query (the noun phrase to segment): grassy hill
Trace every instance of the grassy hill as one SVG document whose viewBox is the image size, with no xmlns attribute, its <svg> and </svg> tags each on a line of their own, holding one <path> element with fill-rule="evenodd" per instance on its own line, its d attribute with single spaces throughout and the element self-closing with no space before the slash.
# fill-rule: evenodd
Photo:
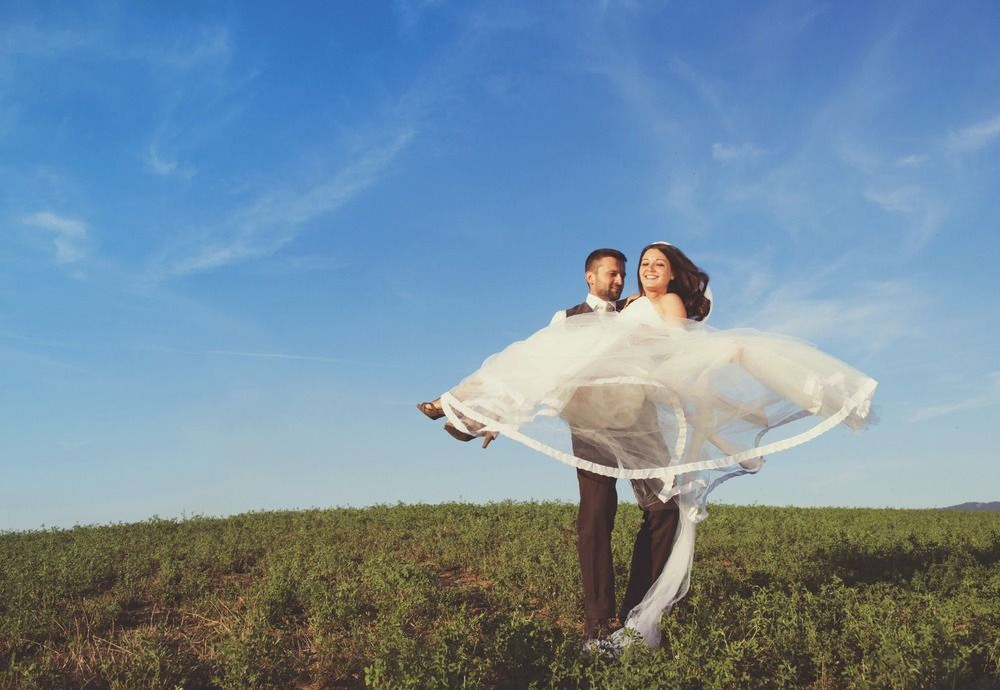
<svg viewBox="0 0 1000 690">
<path fill-rule="evenodd" d="M 224 519 L 154 520 L 137 524 L 0 534 L 0 688 L 476 688 L 812 688 L 977 688 L 1000 688 L 1000 514 L 935 511 L 816 509 L 716 506 L 700 528 L 690 593 L 663 622 L 664 647 L 653 652 L 635 646 L 616 664 L 581 653 L 581 600 L 574 531 L 575 506 L 557 503 L 508 503 L 483 506 L 456 504 L 256 513 Z M 621 592 L 639 512 L 632 506 L 621 506 L 614 546 Z"/>
</svg>

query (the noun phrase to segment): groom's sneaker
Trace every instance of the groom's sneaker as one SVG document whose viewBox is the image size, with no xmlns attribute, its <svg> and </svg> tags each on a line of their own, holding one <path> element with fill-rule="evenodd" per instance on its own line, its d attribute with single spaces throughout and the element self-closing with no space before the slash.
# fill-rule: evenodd
<svg viewBox="0 0 1000 690">
<path fill-rule="evenodd" d="M 620 646 L 610 639 L 601 639 L 593 638 L 586 641 L 583 646 L 583 651 L 588 654 L 601 657 L 608 661 L 617 659 L 621 652 Z"/>
<path fill-rule="evenodd" d="M 607 638 L 615 629 L 608 619 L 585 619 L 584 633 L 588 638 L 582 647 L 585 653 L 597 655 L 610 659 L 616 657 L 618 652 L 615 645 Z"/>
</svg>

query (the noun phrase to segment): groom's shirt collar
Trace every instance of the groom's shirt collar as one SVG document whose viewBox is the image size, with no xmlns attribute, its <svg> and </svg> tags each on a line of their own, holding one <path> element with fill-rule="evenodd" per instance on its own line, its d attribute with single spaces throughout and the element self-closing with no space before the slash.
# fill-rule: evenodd
<svg viewBox="0 0 1000 690">
<path fill-rule="evenodd" d="M 585 301 L 593 310 L 598 312 L 603 311 L 616 311 L 615 303 L 606 301 L 590 293 L 588 293 Z"/>
</svg>

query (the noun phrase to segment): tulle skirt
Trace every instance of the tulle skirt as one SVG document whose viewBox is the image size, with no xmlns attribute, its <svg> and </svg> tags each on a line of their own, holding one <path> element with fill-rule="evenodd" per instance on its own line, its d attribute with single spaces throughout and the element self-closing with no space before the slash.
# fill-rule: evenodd
<svg viewBox="0 0 1000 690">
<path fill-rule="evenodd" d="M 750 330 L 719 330 L 690 321 L 665 324 L 644 299 L 621 313 L 579 315 L 548 327 L 488 358 L 478 370 L 442 396 L 442 405 L 452 425 L 470 433 L 497 432 L 564 463 L 602 475 L 631 479 L 638 503 L 645 508 L 676 498 L 683 516 L 669 563 L 642 603 L 629 616 L 626 627 L 636 631 L 651 646 L 659 645 L 659 616 L 685 593 L 693 550 L 695 523 L 705 516 L 705 502 L 712 489 L 732 477 L 759 471 L 765 456 L 798 446 L 841 424 L 857 430 L 868 425 L 875 380 L 809 344 L 793 338 Z"/>
</svg>

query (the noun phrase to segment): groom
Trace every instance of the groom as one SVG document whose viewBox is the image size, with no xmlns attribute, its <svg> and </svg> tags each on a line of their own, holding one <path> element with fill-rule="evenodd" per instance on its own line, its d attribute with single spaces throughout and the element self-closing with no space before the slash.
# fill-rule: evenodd
<svg viewBox="0 0 1000 690">
<path fill-rule="evenodd" d="M 611 545 L 611 537 L 617 509 L 616 479 L 578 469 L 580 501 L 577 519 L 578 550 L 584 594 L 585 632 L 590 639 L 600 639 L 619 626 L 611 624 L 615 611 L 614 575 Z M 655 480 L 632 480 L 633 489 L 642 511 L 642 522 L 634 543 L 629 582 L 619 613 L 619 619 L 623 625 L 628 612 L 639 603 L 661 572 L 671 552 L 679 516 L 676 500 L 664 502 L 657 496 L 663 483 Z M 585 263 L 585 277 L 589 290 L 585 301 L 555 314 L 550 323 L 555 324 L 578 315 L 598 311 L 617 311 L 625 306 L 625 300 L 619 300 L 624 284 L 626 256 L 616 249 L 602 248 L 591 252 Z M 572 429 L 573 453 L 580 458 L 611 467 L 617 467 L 617 462 L 609 450 L 599 447 Z M 656 431 L 656 407 L 647 401 L 635 427 L 636 434 L 648 442 L 651 437 L 661 439 Z M 662 453 L 668 453 L 662 442 L 645 446 L 656 448 L 662 445 Z"/>
</svg>

